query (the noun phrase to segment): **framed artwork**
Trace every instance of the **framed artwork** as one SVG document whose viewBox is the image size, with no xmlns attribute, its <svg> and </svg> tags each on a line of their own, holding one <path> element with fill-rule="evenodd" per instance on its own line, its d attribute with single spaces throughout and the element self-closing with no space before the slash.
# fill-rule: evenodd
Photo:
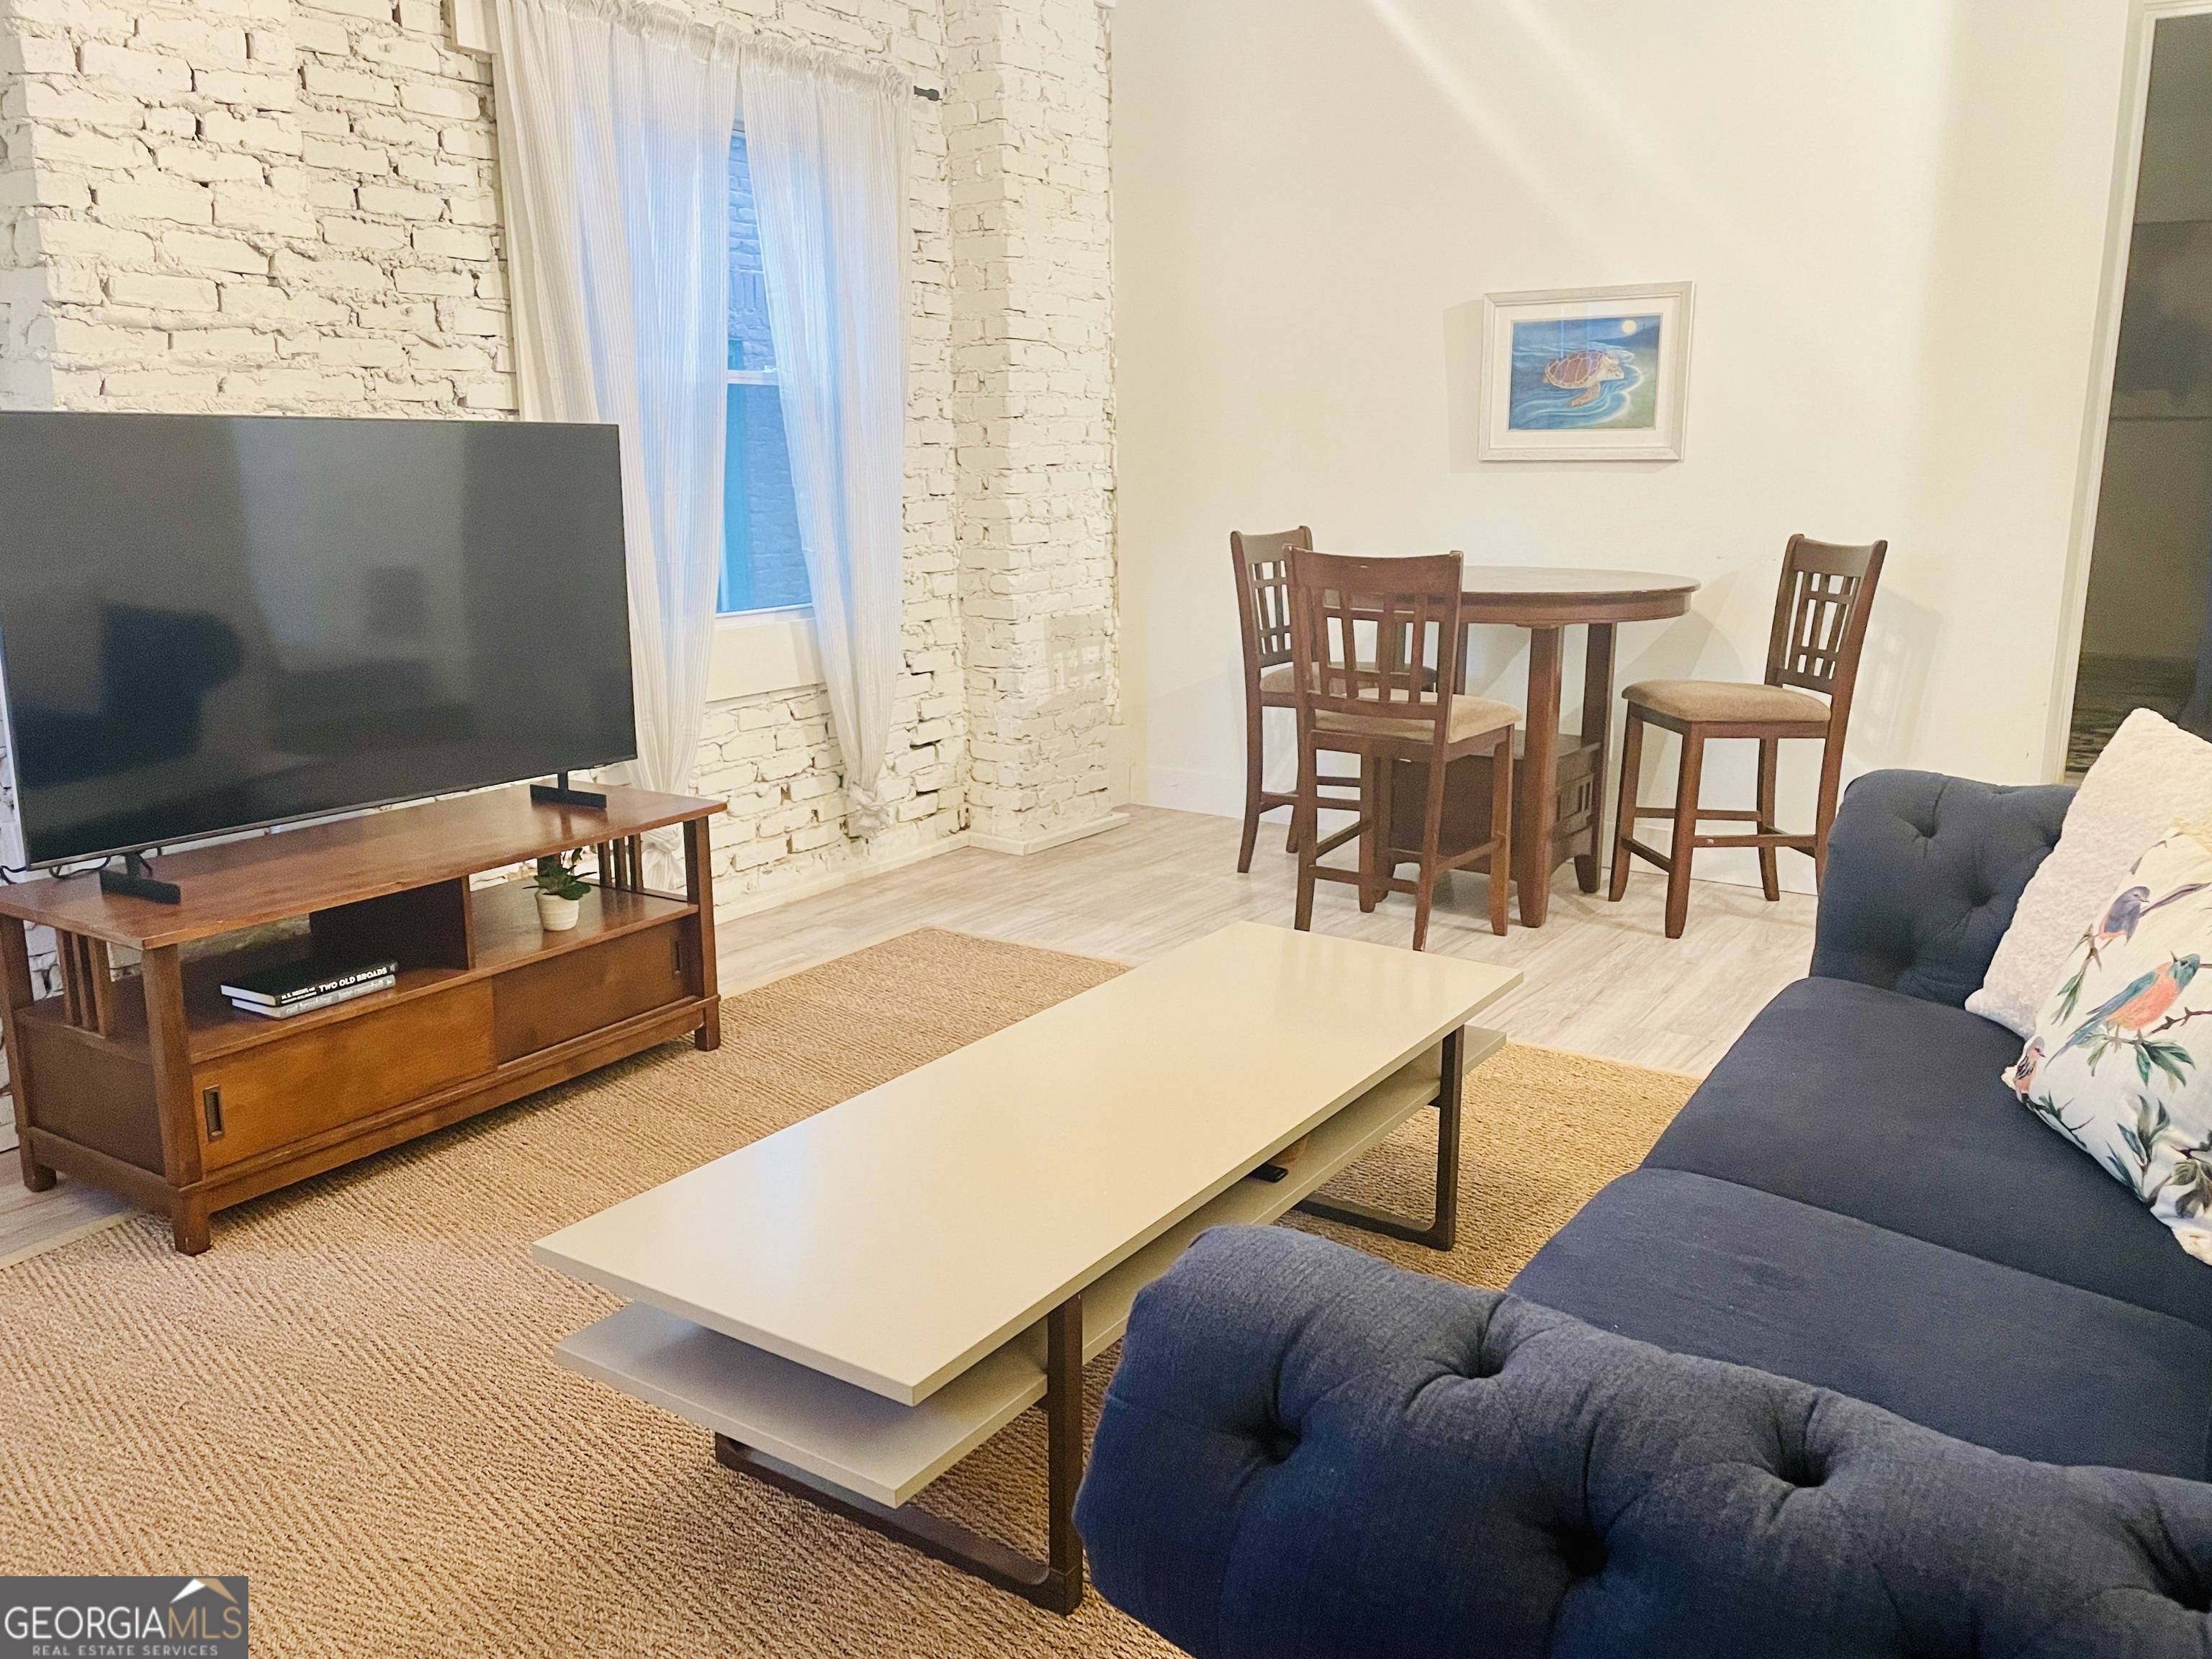
<svg viewBox="0 0 2212 1659">
<path fill-rule="evenodd" d="M 1508 293 L 1485 296 L 1478 457 L 1483 460 L 1677 460 L 1681 458 L 1692 300 L 1691 284 L 1680 283 Z"/>
</svg>

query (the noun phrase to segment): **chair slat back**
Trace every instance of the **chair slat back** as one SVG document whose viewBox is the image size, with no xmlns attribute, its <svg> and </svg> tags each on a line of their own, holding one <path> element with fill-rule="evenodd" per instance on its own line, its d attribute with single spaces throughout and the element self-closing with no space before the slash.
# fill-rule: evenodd
<svg viewBox="0 0 2212 1659">
<path fill-rule="evenodd" d="M 1795 687 L 1829 695 L 1833 708 L 1847 710 L 1887 547 L 1886 540 L 1863 546 L 1831 545 L 1796 534 L 1785 551 L 1765 680 L 1770 685 Z"/>
<path fill-rule="evenodd" d="M 1231 539 L 1247 680 L 1255 689 L 1263 669 L 1291 660 L 1289 556 L 1293 550 L 1313 548 L 1311 529 L 1302 526 L 1290 532 L 1261 533 L 1231 532 Z"/>
<path fill-rule="evenodd" d="M 1356 557 L 1295 549 L 1290 554 L 1294 680 L 1302 726 L 1315 712 L 1432 722 L 1440 744 L 1448 726 L 1462 641 L 1462 556 L 1458 553 L 1414 557 Z"/>
</svg>

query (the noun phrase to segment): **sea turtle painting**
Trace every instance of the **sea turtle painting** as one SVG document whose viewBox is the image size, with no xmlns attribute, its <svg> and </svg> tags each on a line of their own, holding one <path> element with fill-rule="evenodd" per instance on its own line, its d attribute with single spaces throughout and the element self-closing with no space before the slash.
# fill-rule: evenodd
<svg viewBox="0 0 2212 1659">
<path fill-rule="evenodd" d="M 1656 313 L 1608 314 L 1590 317 L 1517 319 L 1511 321 L 1508 428 L 1517 431 L 1652 428 L 1656 422 L 1662 318 Z"/>
<path fill-rule="evenodd" d="M 1607 382 L 1623 380 L 1627 376 L 1620 357 L 1611 351 L 1583 349 L 1555 358 L 1547 363 L 1543 371 L 1544 382 L 1560 390 L 1577 391 L 1580 394 L 1567 404 L 1567 408 L 1579 408 L 1596 402 Z"/>
</svg>

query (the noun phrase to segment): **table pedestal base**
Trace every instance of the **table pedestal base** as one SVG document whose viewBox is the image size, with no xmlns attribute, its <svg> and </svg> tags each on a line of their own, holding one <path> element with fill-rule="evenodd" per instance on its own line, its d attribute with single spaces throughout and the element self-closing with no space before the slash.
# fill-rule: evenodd
<svg viewBox="0 0 2212 1659">
<path fill-rule="evenodd" d="M 1561 733 L 1558 741 L 1548 857 L 1545 857 L 1535 839 L 1532 791 L 1535 781 L 1522 750 L 1523 734 L 1516 734 L 1516 817 L 1512 878 L 1520 890 L 1525 922 L 1532 894 L 1548 889 L 1553 872 L 1571 859 L 1582 892 L 1599 891 L 1602 853 L 1600 843 L 1601 771 L 1597 748 L 1571 733 Z M 1473 755 L 1448 767 L 1442 843 L 1447 855 L 1478 845 L 1490 838 L 1490 757 Z M 1423 829 L 1420 817 L 1425 798 L 1426 765 L 1400 761 L 1391 792 L 1395 846 L 1418 846 Z"/>
<path fill-rule="evenodd" d="M 1666 619 L 1685 615 L 1695 581 L 1643 573 L 1595 570 L 1469 567 L 1464 572 L 1463 626 L 1506 624 L 1527 629 L 1529 647 L 1525 712 L 1525 777 L 1516 779 L 1516 872 L 1522 925 L 1539 928 L 1547 920 L 1551 872 L 1568 856 L 1574 857 L 1583 891 L 1597 891 L 1599 862 L 1605 852 L 1601 831 L 1617 624 L 1626 622 Z M 1560 837 L 1568 766 L 1573 748 L 1594 751 L 1587 848 L 1572 848 L 1537 867 Z M 1577 623 L 1587 628 L 1580 737 L 1570 738 L 1561 732 L 1564 633 Z M 1469 652 L 1463 649 L 1455 690 L 1465 692 Z"/>
</svg>

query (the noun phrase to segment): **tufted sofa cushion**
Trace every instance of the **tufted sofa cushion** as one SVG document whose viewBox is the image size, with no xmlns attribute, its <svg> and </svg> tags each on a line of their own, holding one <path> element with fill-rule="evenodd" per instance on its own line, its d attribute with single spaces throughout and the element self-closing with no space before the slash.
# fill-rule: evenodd
<svg viewBox="0 0 2212 1659">
<path fill-rule="evenodd" d="M 1964 1444 L 1846 1397 L 1747 1369 L 1671 1354 L 1522 1301 L 1401 1272 L 1375 1259 L 1286 1230 L 1224 1228 L 1208 1233 L 1138 1300 L 1077 1510 L 1095 1579 L 1103 1595 L 1201 1659 L 1322 1659 L 1322 1656 L 1581 1659 L 1847 1656 L 1956 1659 L 2087 1654 L 2202 1658 L 2212 1642 L 2212 1486 L 2170 1478 L 2034 1463 Z"/>
<path fill-rule="evenodd" d="M 1718 1063 L 1651 1150 L 1646 1165 L 1694 1172 L 1765 1191 L 2212 1329 L 2212 1270 L 2190 1256 L 2130 1189 L 2023 1107 L 1999 1074 L 2019 1057 L 2020 1040 L 2008 1030 L 1963 1010 L 1836 979 L 1805 978 L 1783 988 Z"/>
<path fill-rule="evenodd" d="M 1928 773 L 1892 770 L 1868 774 L 1851 784 L 1832 825 L 1811 972 L 1858 981 L 1958 1007 L 1980 986 L 2023 889 L 2059 837 L 2074 792 L 2064 786 L 2003 787 Z"/>
<path fill-rule="evenodd" d="M 1516 1296 L 1674 1352 L 1747 1365 L 1847 1395 L 1978 1446 L 2052 1463 L 2101 1465 L 2203 1480 L 2212 1422 L 2212 1334 L 2177 1318 L 1749 1187 L 1678 1170 L 1644 1167 L 1611 1182 L 1548 1243 L 1507 1287 Z"/>
</svg>

